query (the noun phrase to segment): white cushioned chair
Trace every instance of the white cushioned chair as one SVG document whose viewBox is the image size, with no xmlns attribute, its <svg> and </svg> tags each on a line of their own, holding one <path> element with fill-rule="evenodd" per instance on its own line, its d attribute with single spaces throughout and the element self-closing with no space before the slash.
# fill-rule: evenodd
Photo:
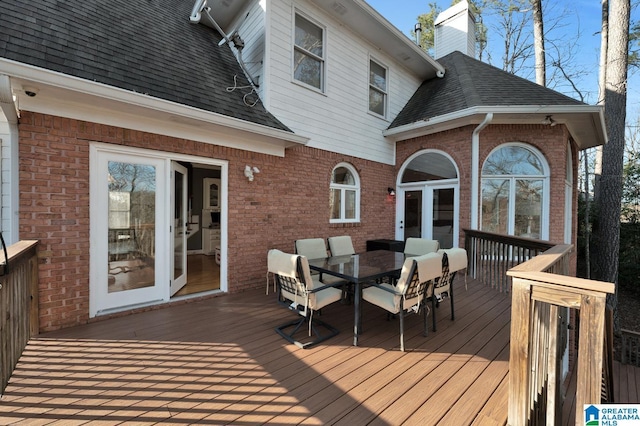
<svg viewBox="0 0 640 426">
<path fill-rule="evenodd" d="M 436 331 L 436 324 L 435 309 L 446 296 L 450 299 L 451 311 L 451 320 L 455 320 L 454 309 L 454 296 L 452 284 L 457 272 L 467 268 L 467 253 L 465 249 L 459 248 L 452 248 L 450 249 L 441 249 L 437 251 L 442 255 L 442 276 L 436 280 L 433 289 L 433 293 L 427 295 L 431 300 L 434 312 L 433 319 L 433 331 Z"/>
<path fill-rule="evenodd" d="M 328 254 L 324 239 L 320 238 L 312 238 L 308 239 L 295 240 L 295 250 L 296 254 L 302 255 L 309 259 L 319 259 L 328 257 Z M 324 275 L 320 274 L 320 281 L 325 284 L 335 285 L 348 283 L 346 281 L 338 277 L 331 276 L 326 274 Z M 317 271 L 312 271 L 312 276 L 318 274 Z"/>
<path fill-rule="evenodd" d="M 416 256 L 423 255 L 429 253 L 437 252 L 439 248 L 439 242 L 440 241 L 414 237 L 407 238 L 405 243 L 404 254 L 408 256 Z"/>
<path fill-rule="evenodd" d="M 353 246 L 351 236 L 336 236 L 334 237 L 329 237 L 327 241 L 328 241 L 329 249 L 331 253 L 331 256 L 336 256 L 351 255 L 356 253 Z"/>
<path fill-rule="evenodd" d="M 268 253 L 268 271 L 273 274 L 277 287 L 278 301 L 291 310 L 295 311 L 300 317 L 277 327 L 275 331 L 288 341 L 302 348 L 308 348 L 338 334 L 338 330 L 324 322 L 313 318 L 313 313 L 332 303 L 340 300 L 342 295 L 341 290 L 323 284 L 318 279 L 311 276 L 308 260 L 305 256 L 288 254 L 272 248 Z M 308 326 L 308 337 L 314 337 L 310 340 L 303 335 L 299 340 L 294 336 L 306 322 Z M 324 334 L 319 329 L 324 328 Z"/>
<path fill-rule="evenodd" d="M 442 270 L 442 253 L 430 253 L 420 256 L 407 258 L 403 265 L 400 276 L 395 286 L 388 283 L 373 284 L 362 290 L 362 298 L 367 301 L 386 310 L 391 314 L 398 314 L 400 325 L 400 349 L 404 352 L 404 317 L 406 313 L 423 313 L 424 337 L 428 334 L 427 318 L 429 309 L 425 303 L 427 293 L 433 290 L 434 280 L 441 276 Z"/>
</svg>

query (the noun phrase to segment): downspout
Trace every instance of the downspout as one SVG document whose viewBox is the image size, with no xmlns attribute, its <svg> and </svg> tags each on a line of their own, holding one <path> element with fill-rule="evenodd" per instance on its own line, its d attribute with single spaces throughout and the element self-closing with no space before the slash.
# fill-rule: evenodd
<svg viewBox="0 0 640 426">
<path fill-rule="evenodd" d="M 9 141 L 1 140 L 0 153 L 5 152 L 9 153 L 8 163 L 9 167 L 8 173 L 11 176 L 9 182 L 14 188 L 17 188 L 18 152 L 17 153 L 18 137 L 18 113 L 11 88 L 11 82 L 9 76 L 0 73 L 0 108 L 4 114 L 8 123 L 9 129 Z M 0 201 L 0 232 L 4 231 L 8 231 L 7 243 L 10 244 L 17 242 L 18 233 L 16 221 L 9 217 L 8 229 L 5 229 L 4 222 L 4 216 L 5 208 L 11 213 L 12 207 L 18 204 L 17 191 L 10 191 L 8 205 L 5 205 L 3 201 Z M 3 191 L 3 187 L 4 183 L 1 177 L 5 175 L 1 165 L 5 164 L 5 159 L 0 154 L 0 200 L 4 200 Z M 8 149 L 5 148 L 8 142 Z"/>
<path fill-rule="evenodd" d="M 471 221 L 470 228 L 473 230 L 479 230 L 479 183 L 480 179 L 479 172 L 479 134 L 486 126 L 490 124 L 493 119 L 493 113 L 487 113 L 484 119 L 474 130 L 472 134 L 471 171 Z"/>
</svg>

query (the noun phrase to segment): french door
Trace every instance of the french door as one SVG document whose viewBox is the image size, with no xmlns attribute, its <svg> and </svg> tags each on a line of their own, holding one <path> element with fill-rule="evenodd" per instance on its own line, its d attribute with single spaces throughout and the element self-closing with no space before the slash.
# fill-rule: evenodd
<svg viewBox="0 0 640 426">
<path fill-rule="evenodd" d="M 170 239 L 172 243 L 172 277 L 170 287 L 170 292 L 172 296 L 187 284 L 187 259 L 188 211 L 187 197 L 188 187 L 188 183 L 187 168 L 174 161 L 171 163 L 172 173 L 172 181 L 171 204 L 174 213 L 173 217 L 173 221 L 170 225 Z"/>
<path fill-rule="evenodd" d="M 410 237 L 415 237 L 439 240 L 441 248 L 449 248 L 458 246 L 459 221 L 458 184 L 439 183 L 437 184 L 429 184 L 409 185 L 398 188 L 398 192 L 401 202 L 398 215 L 400 219 L 396 233 L 401 240 Z"/>
<path fill-rule="evenodd" d="M 102 150 L 92 146 L 91 153 L 91 235 L 90 312 L 91 317 L 112 310 L 161 300 L 166 297 L 168 282 L 166 275 L 166 232 L 167 178 L 167 162 L 161 159 L 144 157 L 130 153 Z"/>
</svg>

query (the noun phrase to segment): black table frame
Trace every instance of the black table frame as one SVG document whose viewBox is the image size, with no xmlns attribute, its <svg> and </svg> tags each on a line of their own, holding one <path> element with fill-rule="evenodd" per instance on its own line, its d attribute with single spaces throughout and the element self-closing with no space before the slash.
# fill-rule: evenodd
<svg viewBox="0 0 640 426">
<path fill-rule="evenodd" d="M 310 269 L 325 274 L 341 278 L 354 284 L 354 336 L 353 345 L 358 346 L 358 338 L 361 331 L 361 306 L 362 285 L 386 277 L 396 277 L 400 274 L 405 258 L 404 253 L 386 250 L 375 250 L 352 255 L 330 257 L 319 259 L 309 259 Z"/>
</svg>

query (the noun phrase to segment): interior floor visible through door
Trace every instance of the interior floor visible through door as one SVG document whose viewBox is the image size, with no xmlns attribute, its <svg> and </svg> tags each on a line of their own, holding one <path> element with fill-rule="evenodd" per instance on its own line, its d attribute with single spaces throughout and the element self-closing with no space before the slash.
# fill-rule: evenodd
<svg viewBox="0 0 640 426">
<path fill-rule="evenodd" d="M 187 256 L 187 284 L 173 296 L 181 296 L 220 289 L 220 266 L 216 264 L 215 257 L 202 254 L 191 254 Z"/>
</svg>

